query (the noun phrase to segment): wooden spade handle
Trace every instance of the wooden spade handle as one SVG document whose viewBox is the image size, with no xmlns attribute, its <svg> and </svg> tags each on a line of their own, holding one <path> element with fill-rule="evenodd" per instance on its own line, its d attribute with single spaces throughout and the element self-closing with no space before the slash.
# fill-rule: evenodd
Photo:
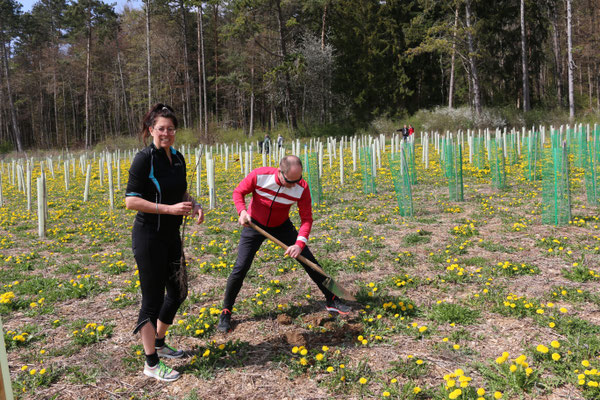
<svg viewBox="0 0 600 400">
<path fill-rule="evenodd" d="M 270 240 L 278 245 L 285 250 L 287 250 L 288 246 L 252 222 L 248 221 L 249 226 L 257 231 Z M 307 259 L 303 255 L 298 255 L 297 260 L 308 265 L 309 267 L 323 275 L 323 276 L 328 277 L 328 276 L 322 268 L 313 262 Z"/>
</svg>

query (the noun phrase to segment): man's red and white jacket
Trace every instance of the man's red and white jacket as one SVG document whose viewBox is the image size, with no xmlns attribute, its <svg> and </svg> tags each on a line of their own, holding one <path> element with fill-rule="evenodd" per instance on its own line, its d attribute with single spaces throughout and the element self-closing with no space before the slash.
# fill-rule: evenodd
<svg viewBox="0 0 600 400">
<path fill-rule="evenodd" d="M 245 196 L 251 192 L 253 196 L 247 211 L 251 217 L 263 225 L 269 227 L 279 226 L 289 218 L 289 212 L 292 205 L 297 202 L 301 223 L 296 243 L 302 250 L 306 245 L 313 223 L 310 191 L 307 182 L 303 179 L 290 188 L 283 186 L 279 179 L 278 168 L 270 167 L 261 167 L 250 172 L 239 184 L 233 192 L 233 200 L 239 215 L 246 207 Z"/>
</svg>

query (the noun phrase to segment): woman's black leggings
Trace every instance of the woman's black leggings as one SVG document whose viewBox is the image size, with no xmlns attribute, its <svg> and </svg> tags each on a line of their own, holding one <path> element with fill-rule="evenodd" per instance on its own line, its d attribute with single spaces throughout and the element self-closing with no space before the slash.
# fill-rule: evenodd
<svg viewBox="0 0 600 400">
<path fill-rule="evenodd" d="M 265 239 L 262 234 L 250 227 L 244 227 L 242 231 L 238 248 L 238 255 L 232 271 L 228 279 L 223 306 L 223 308 L 231 311 L 235 302 L 237 296 L 241 288 L 245 277 L 251 265 L 256 253 Z M 258 225 L 288 246 L 295 244 L 298 234 L 289 218 L 281 226 L 267 228 L 253 219 L 252 222 Z M 306 265 L 301 263 L 305 270 L 325 296 L 327 300 L 331 300 L 334 296 L 322 283 L 326 277 Z M 301 253 L 302 256 L 318 265 L 317 261 L 306 245 Z"/>
<path fill-rule="evenodd" d="M 135 221 L 132 232 L 132 249 L 138 267 L 140 284 L 142 296 L 142 303 L 134 334 L 138 332 L 147 322 L 151 322 L 156 329 L 157 319 L 166 324 L 172 324 L 177 311 L 187 295 L 187 284 L 183 288 L 178 278 L 181 267 L 181 260 L 182 248 L 179 230 L 157 231 L 155 226 L 148 225 Z"/>
</svg>

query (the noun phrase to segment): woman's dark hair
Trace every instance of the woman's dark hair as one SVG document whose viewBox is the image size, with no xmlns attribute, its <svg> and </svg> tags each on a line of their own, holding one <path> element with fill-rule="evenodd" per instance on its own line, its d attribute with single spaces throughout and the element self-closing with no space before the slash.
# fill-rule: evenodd
<svg viewBox="0 0 600 400">
<path fill-rule="evenodd" d="M 141 129 L 140 136 L 144 144 L 147 145 L 147 139 L 150 135 L 149 128 L 154 126 L 155 122 L 158 117 L 169 118 L 173 123 L 176 129 L 178 125 L 178 122 L 172 107 L 161 103 L 157 103 L 145 114 L 142 120 L 141 125 Z"/>
</svg>

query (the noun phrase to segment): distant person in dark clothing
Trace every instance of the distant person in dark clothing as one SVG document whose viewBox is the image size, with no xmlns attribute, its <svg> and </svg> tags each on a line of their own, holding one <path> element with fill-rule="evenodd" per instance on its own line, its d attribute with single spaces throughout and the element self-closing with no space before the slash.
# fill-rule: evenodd
<svg viewBox="0 0 600 400">
<path fill-rule="evenodd" d="M 271 146 L 271 140 L 268 134 L 265 134 L 265 136 L 263 142 L 263 151 L 267 154 L 271 153 L 270 152 Z"/>
<path fill-rule="evenodd" d="M 405 139 L 406 141 L 409 136 L 409 128 L 408 130 L 407 125 L 404 125 L 404 126 L 401 130 L 404 141 Z"/>
</svg>

